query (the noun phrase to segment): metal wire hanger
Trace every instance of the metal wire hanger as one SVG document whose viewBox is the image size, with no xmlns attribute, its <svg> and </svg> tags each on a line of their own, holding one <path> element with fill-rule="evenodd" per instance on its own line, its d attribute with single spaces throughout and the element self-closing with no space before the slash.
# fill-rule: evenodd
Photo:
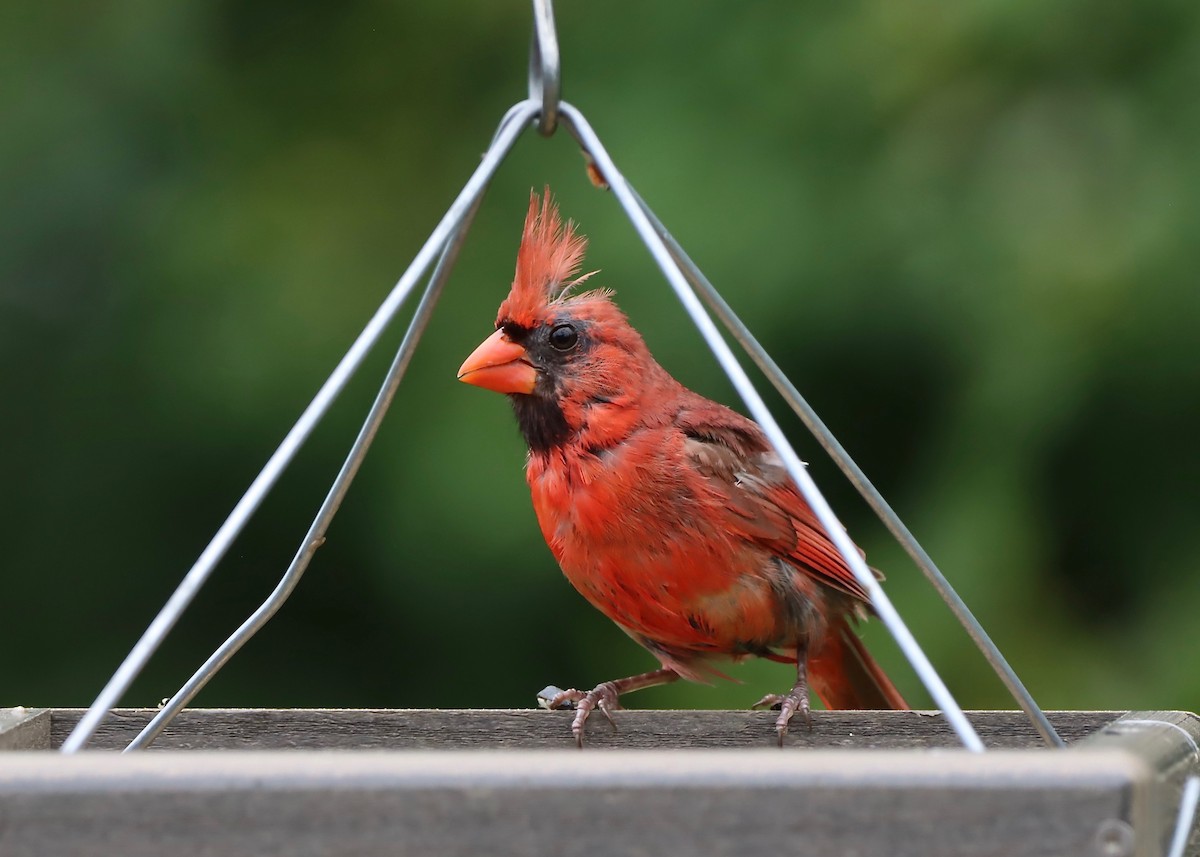
<svg viewBox="0 0 1200 857">
<path fill-rule="evenodd" d="M 754 419 L 758 422 L 849 568 L 868 593 L 873 607 L 966 749 L 984 751 L 982 741 L 842 527 L 701 302 L 706 303 L 782 395 L 930 581 L 1049 746 L 1065 745 L 1005 658 L 910 531 L 779 368 L 622 175 L 581 111 L 561 100 L 560 59 L 551 0 L 533 0 L 533 30 L 529 60 L 528 98 L 508 109 L 480 163 L 409 266 L 272 455 L 187 574 L 62 745 L 64 754 L 83 749 L 191 602 L 228 549 L 416 287 L 417 282 L 437 258 L 424 293 L 364 423 L 286 572 L 268 598 L 206 661 L 125 749 L 145 748 L 287 600 L 308 567 L 359 468 L 388 409 L 439 298 L 489 182 L 521 134 L 532 125 L 549 138 L 561 123 L 589 156 L 591 165 L 612 191 Z"/>
</svg>

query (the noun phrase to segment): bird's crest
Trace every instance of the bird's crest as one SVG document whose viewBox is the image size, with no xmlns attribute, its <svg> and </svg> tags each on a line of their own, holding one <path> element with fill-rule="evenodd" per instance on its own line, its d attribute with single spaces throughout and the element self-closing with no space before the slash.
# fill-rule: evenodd
<svg viewBox="0 0 1200 857">
<path fill-rule="evenodd" d="M 532 192 L 517 259 L 515 276 L 509 295 L 500 306 L 498 320 L 531 327 L 543 319 L 549 306 L 565 299 L 570 289 L 591 277 L 595 271 L 577 277 L 587 245 L 586 237 L 577 233 L 573 221 L 563 222 L 548 186 L 540 199 L 536 192 Z"/>
</svg>

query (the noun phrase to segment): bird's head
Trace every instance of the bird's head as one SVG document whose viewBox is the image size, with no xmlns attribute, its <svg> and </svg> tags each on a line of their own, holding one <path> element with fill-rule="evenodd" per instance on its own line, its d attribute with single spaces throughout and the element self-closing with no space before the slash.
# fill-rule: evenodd
<svg viewBox="0 0 1200 857">
<path fill-rule="evenodd" d="M 499 307 L 495 331 L 463 363 L 457 375 L 462 382 L 510 395 L 523 433 L 532 450 L 552 448 L 588 428 L 590 414 L 601 408 L 609 419 L 593 421 L 614 430 L 625 421 L 616 418 L 618 412 L 635 410 L 648 382 L 665 375 L 650 355 L 642 339 L 604 289 L 575 294 L 570 291 L 596 273 L 579 274 L 587 242 L 570 221 L 564 224 L 547 188 L 541 200 L 532 193 L 518 254 L 514 280 L 509 295 Z"/>
</svg>

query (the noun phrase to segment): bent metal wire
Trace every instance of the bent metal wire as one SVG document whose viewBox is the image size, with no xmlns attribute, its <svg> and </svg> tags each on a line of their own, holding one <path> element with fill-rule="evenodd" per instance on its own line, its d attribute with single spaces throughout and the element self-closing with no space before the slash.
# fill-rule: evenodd
<svg viewBox="0 0 1200 857">
<path fill-rule="evenodd" d="M 593 130 L 581 113 L 564 101 L 559 107 L 560 118 L 594 161 L 686 310 L 750 412 L 780 456 L 790 475 L 859 583 L 863 586 L 876 613 L 891 633 L 930 694 L 966 748 L 980 753 L 984 748 L 981 740 L 854 545 L 726 342 L 705 310 L 682 272 Z"/>
<path fill-rule="evenodd" d="M 1200 798 L 1200 777 L 1193 776 L 1188 778 L 1182 790 L 1179 810 L 1171 843 L 1167 852 L 1167 857 L 1185 857 L 1191 831 L 1195 821 L 1195 815 Z"/>
<path fill-rule="evenodd" d="M 777 390 L 920 569 L 963 627 L 1028 717 L 1047 745 L 1062 748 L 1065 744 L 1018 676 L 962 599 L 898 515 L 809 404 L 721 296 L 713 285 L 670 234 L 637 193 L 630 187 L 631 192 L 691 284 Z"/>
<path fill-rule="evenodd" d="M 391 403 L 448 278 L 479 205 L 481 197 L 476 200 L 452 235 L 438 262 L 381 388 L 336 478 L 286 572 L 269 597 L 207 660 L 125 748 L 125 752 L 148 746 L 209 681 L 274 615 L 290 596 L 309 565 L 317 549 L 323 544 L 327 530 L 357 473 Z M 501 128 L 509 121 L 507 117 Z"/>
<path fill-rule="evenodd" d="M 396 285 L 281 443 L 175 591 L 62 745 L 64 754 L 82 749 L 178 620 L 244 526 L 392 320 L 439 252 L 440 258 L 381 389 L 349 453 L 287 571 L 267 600 L 224 642 L 126 749 L 147 747 L 248 639 L 271 618 L 293 591 L 310 562 L 362 462 L 429 319 L 490 180 L 518 138 L 533 123 L 548 137 L 561 122 L 592 159 L 751 413 L 779 453 L 790 474 L 860 583 L 865 587 L 878 614 L 965 747 L 979 753 L 983 743 L 856 549 L 698 298 L 695 287 L 780 392 L 930 580 L 1049 745 L 1062 746 L 1062 741 L 990 638 L 903 523 L 779 369 L 623 177 L 586 119 L 576 108 L 560 100 L 559 54 L 551 0 L 533 0 L 534 26 L 529 65 L 529 98 L 513 106 L 505 115 L 482 161 Z"/>
<path fill-rule="evenodd" d="M 271 457 L 172 595 L 62 745 L 61 752 L 72 753 L 82 749 L 164 639 L 288 465 L 381 336 L 432 261 L 462 223 L 468 210 L 482 197 L 483 189 L 528 123 L 538 115 L 539 106 L 527 101 L 512 107 L 481 162 L 410 265 Z"/>
</svg>

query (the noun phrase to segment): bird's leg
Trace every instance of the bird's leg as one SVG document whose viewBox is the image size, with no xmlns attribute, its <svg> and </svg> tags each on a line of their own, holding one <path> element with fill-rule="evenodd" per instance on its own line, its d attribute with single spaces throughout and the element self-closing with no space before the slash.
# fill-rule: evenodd
<svg viewBox="0 0 1200 857">
<path fill-rule="evenodd" d="M 574 707 L 576 711 L 571 728 L 578 747 L 582 748 L 586 721 L 593 710 L 598 708 L 609 721 L 615 731 L 617 727 L 611 712 L 621 707 L 618 698 L 623 694 L 676 681 L 681 677 L 674 669 L 664 667 L 654 671 L 602 683 L 587 693 L 575 689 L 558 690 L 551 696 L 546 692 L 557 689 L 548 688 L 539 695 L 541 704 L 552 710 Z"/>
<path fill-rule="evenodd" d="M 782 748 L 790 721 L 796 712 L 800 711 L 803 715 L 807 729 L 811 731 L 812 727 L 807 676 L 807 646 L 802 644 L 797 647 L 797 680 L 788 694 L 768 694 L 751 707 L 756 709 L 766 707 L 779 709 L 780 713 L 775 723 L 779 744 Z"/>
</svg>

